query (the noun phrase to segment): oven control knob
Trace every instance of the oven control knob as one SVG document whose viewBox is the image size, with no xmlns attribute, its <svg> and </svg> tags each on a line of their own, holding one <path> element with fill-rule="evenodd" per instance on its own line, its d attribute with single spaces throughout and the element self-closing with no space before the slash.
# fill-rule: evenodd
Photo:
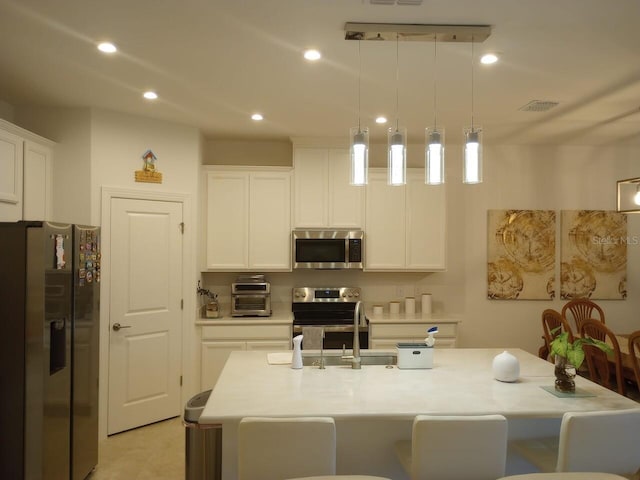
<svg viewBox="0 0 640 480">
<path fill-rule="evenodd" d="M 353 297 L 353 293 L 352 292 L 348 292 L 348 297 L 351 297 L 349 298 Z"/>
<path fill-rule="evenodd" d="M 360 296 L 359 292 L 355 292 L 354 295 L 356 298 Z"/>
</svg>

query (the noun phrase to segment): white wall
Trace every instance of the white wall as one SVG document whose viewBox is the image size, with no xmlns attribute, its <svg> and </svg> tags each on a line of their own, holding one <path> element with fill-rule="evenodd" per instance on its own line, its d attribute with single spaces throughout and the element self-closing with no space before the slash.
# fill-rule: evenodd
<svg viewBox="0 0 640 480">
<path fill-rule="evenodd" d="M 560 209 L 615 209 L 616 180 L 638 176 L 633 164 L 640 154 L 640 148 L 610 147 L 540 147 L 502 146 L 485 148 L 484 184 L 464 186 L 461 182 L 461 149 L 457 146 L 447 146 L 447 183 L 448 267 L 445 273 L 386 273 L 302 271 L 266 275 L 272 283 L 273 301 L 290 303 L 292 286 L 349 285 L 362 287 L 365 303 L 381 303 L 429 292 L 433 294 L 434 311 L 462 314 L 464 321 L 460 328 L 459 347 L 521 347 L 535 354 L 541 343 L 541 311 L 547 308 L 561 309 L 565 302 L 559 299 L 543 301 L 500 301 L 487 299 L 487 210 L 492 209 L 552 209 L 558 212 L 556 251 L 556 285 L 559 289 L 560 231 Z M 626 300 L 599 301 L 607 315 L 607 323 L 619 333 L 640 329 L 640 319 L 636 314 L 640 306 L 640 245 L 629 245 L 627 287 L 629 294 Z M 230 284 L 236 275 L 205 273 L 202 278 L 204 286 L 218 293 L 223 303 L 230 301 Z M 640 235 L 640 216 L 628 215 L 628 235 Z M 418 145 L 409 145 L 410 164 L 417 167 L 422 148 Z M 383 165 L 383 159 L 375 158 L 377 166 Z"/>
<path fill-rule="evenodd" d="M 15 123 L 14 114 L 15 116 L 15 111 L 14 107 L 10 104 L 0 99 L 0 118 L 1 118 L 10 122 Z"/>
<path fill-rule="evenodd" d="M 199 166 L 202 160 L 202 138 L 197 128 L 104 110 L 84 109 L 56 109 L 34 108 L 20 109 L 17 114 L 22 126 L 58 142 L 54 155 L 54 207 L 57 219 L 69 222 L 103 225 L 101 197 L 103 187 L 153 193 L 163 192 L 183 195 L 190 200 L 185 208 L 184 266 L 185 312 L 195 309 L 196 261 L 195 241 L 198 237 L 197 204 Z M 108 268 L 103 264 L 102 304 L 101 309 L 100 383 L 100 436 L 106 435 L 108 360 L 108 317 L 105 313 L 105 285 L 108 281 Z M 186 314 L 183 329 L 183 363 L 184 381 L 183 400 L 187 399 L 200 388 L 195 375 L 198 366 L 197 351 L 189 347 L 196 342 L 192 316 Z M 156 169 L 163 174 L 163 184 L 135 183 L 134 172 L 143 166 L 142 155 L 150 148 L 157 157 Z"/>
<path fill-rule="evenodd" d="M 218 165 L 245 165 L 268 166 L 291 166 L 293 157 L 292 148 L 292 144 L 288 141 L 254 141 L 250 142 L 237 140 L 205 139 L 203 154 L 203 164 Z"/>
</svg>

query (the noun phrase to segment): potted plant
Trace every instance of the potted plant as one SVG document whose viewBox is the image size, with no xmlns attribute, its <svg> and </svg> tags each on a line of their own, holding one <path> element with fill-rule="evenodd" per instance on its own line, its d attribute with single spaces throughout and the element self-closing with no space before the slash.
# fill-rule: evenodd
<svg viewBox="0 0 640 480">
<path fill-rule="evenodd" d="M 555 385 L 556 390 L 563 392 L 575 392 L 575 384 L 574 379 L 577 371 L 582 364 L 585 358 L 585 353 L 583 349 L 583 345 L 592 345 L 608 354 L 613 351 L 611 347 L 604 342 L 590 337 L 582 338 L 577 338 L 570 342 L 569 332 L 564 331 L 557 335 L 550 343 L 551 353 L 555 358 L 555 374 L 556 378 Z M 554 334 L 562 327 L 558 327 L 550 332 Z"/>
</svg>

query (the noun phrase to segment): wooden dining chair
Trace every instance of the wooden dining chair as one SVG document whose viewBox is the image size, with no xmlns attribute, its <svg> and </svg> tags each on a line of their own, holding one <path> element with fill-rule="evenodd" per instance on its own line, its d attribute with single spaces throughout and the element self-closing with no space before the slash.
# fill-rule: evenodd
<svg viewBox="0 0 640 480">
<path fill-rule="evenodd" d="M 628 340 L 628 344 L 629 360 L 633 368 L 634 373 L 636 381 L 636 385 L 640 388 L 640 362 L 638 357 L 640 354 L 640 330 L 636 330 L 629 335 Z"/>
<path fill-rule="evenodd" d="M 598 320 L 594 319 L 589 319 L 582 322 L 580 333 L 581 337 L 588 337 L 605 342 L 612 348 L 613 352 L 609 355 L 595 346 L 587 344 L 583 344 L 583 349 L 585 353 L 585 358 L 588 368 L 590 379 L 595 382 L 611 390 L 617 391 L 620 395 L 625 395 L 625 383 L 622 370 L 622 358 L 619 344 L 615 335 L 608 327 Z"/>
<path fill-rule="evenodd" d="M 577 298 L 566 303 L 563 307 L 561 313 L 564 318 L 568 321 L 572 318 L 575 326 L 575 331 L 579 333 L 582 321 L 593 318 L 601 321 L 604 325 L 605 321 L 605 315 L 601 307 L 594 302 L 586 298 Z"/>
<path fill-rule="evenodd" d="M 539 352 L 539 357 L 549 361 L 549 356 L 551 352 L 550 344 L 554 338 L 564 331 L 568 332 L 570 341 L 573 341 L 573 334 L 570 325 L 560 312 L 552 309 L 545 309 L 542 314 L 543 337 L 544 343 Z"/>
</svg>

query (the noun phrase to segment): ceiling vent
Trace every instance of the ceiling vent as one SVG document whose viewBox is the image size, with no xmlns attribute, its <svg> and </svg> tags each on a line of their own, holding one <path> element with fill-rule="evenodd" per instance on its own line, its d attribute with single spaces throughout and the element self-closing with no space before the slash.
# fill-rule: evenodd
<svg viewBox="0 0 640 480">
<path fill-rule="evenodd" d="M 424 0 L 396 0 L 382 0 L 370 0 L 370 3 L 376 5 L 393 5 L 397 3 L 397 5 L 421 5 L 423 1 Z"/>
<path fill-rule="evenodd" d="M 491 34 L 491 25 L 463 25 L 441 24 L 399 24 L 347 22 L 345 26 L 345 40 L 401 41 L 420 41 L 431 42 L 435 40 L 439 42 L 469 42 L 480 43 L 485 41 Z M 407 2 L 410 0 L 398 0 Z"/>
<path fill-rule="evenodd" d="M 557 106 L 560 102 L 550 101 L 533 100 L 518 109 L 521 111 L 536 112 L 544 112 L 549 110 Z"/>
</svg>

